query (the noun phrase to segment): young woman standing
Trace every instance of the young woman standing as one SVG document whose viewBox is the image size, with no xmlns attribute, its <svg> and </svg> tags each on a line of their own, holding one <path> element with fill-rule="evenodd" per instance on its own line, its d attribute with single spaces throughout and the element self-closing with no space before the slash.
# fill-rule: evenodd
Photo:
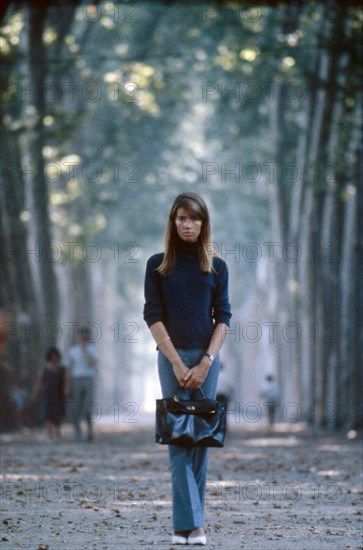
<svg viewBox="0 0 363 550">
<path fill-rule="evenodd" d="M 199 392 L 192 391 L 201 387 L 206 397 L 215 399 L 220 363 L 219 352 L 225 340 L 225 333 L 231 319 L 231 310 L 228 293 L 228 272 L 226 264 L 212 249 L 210 222 L 208 210 L 204 201 L 197 193 L 181 193 L 175 200 L 170 211 L 165 241 L 165 252 L 155 254 L 148 259 L 145 278 L 145 295 L 144 318 L 157 345 L 158 355 L 158 371 L 163 397 L 173 397 L 179 385 L 182 389 L 178 393 L 181 399 L 200 398 Z M 206 544 L 206 537 L 203 529 L 208 449 L 204 447 L 181 447 L 169 445 L 173 500 L 173 544 Z"/>
</svg>

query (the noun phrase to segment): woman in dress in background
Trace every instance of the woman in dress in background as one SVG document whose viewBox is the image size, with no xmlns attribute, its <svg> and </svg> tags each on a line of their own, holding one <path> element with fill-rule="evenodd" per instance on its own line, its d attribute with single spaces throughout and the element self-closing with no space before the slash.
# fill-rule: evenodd
<svg viewBox="0 0 363 550">
<path fill-rule="evenodd" d="M 67 369 L 60 364 L 61 360 L 61 354 L 57 347 L 51 346 L 47 351 L 45 355 L 46 365 L 43 369 L 38 379 L 33 392 L 32 400 L 35 400 L 41 391 L 45 409 L 45 416 L 47 432 L 50 439 L 59 438 L 62 420 L 65 412 L 65 404 L 68 393 L 69 382 Z"/>
<path fill-rule="evenodd" d="M 206 397 L 215 399 L 220 363 L 219 352 L 225 340 L 225 334 L 230 322 L 231 314 L 228 292 L 228 272 L 226 264 L 212 249 L 210 222 L 208 210 L 204 201 L 197 193 L 181 193 L 175 200 L 170 211 L 165 241 L 165 252 L 155 254 L 148 259 L 145 278 L 145 295 L 144 318 L 157 345 L 158 355 L 158 370 L 163 398 L 174 396 L 178 386 L 182 388 L 178 394 L 181 399 L 201 398 L 199 392 L 193 390 L 202 389 Z M 207 544 L 204 529 L 204 507 L 206 484 L 208 447 L 181 447 L 168 445 L 171 469 L 173 502 L 173 544 Z"/>
</svg>

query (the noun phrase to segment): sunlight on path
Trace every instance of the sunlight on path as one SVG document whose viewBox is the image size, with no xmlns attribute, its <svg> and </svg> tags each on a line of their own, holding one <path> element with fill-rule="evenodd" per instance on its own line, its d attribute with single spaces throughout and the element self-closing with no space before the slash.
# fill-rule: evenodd
<svg viewBox="0 0 363 550">
<path fill-rule="evenodd" d="M 116 425 L 104 419 L 97 427 L 94 443 L 73 443 L 71 426 L 65 425 L 61 442 L 48 442 L 43 431 L 38 430 L 32 435 L 2 434 L 2 541 L 4 550 L 46 548 L 50 550 L 119 549 L 171 548 L 171 489 L 167 447 L 154 444 L 153 415 L 148 415 L 139 424 Z M 233 424 L 224 449 L 210 449 L 209 469 L 206 498 L 206 527 L 209 548 L 245 549 L 359 549 L 363 515 L 359 507 L 362 494 L 359 478 L 361 455 L 361 441 L 329 436 L 315 438 L 301 425 L 288 432 L 285 425 L 277 425 L 274 432 Z"/>
</svg>

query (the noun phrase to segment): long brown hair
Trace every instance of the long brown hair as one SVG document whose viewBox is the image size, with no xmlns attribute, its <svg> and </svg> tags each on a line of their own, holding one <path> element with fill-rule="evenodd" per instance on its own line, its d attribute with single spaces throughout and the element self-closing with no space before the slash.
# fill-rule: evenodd
<svg viewBox="0 0 363 550">
<path fill-rule="evenodd" d="M 218 256 L 212 247 L 210 221 L 208 209 L 203 199 L 197 193 L 191 192 L 185 192 L 178 195 L 174 201 L 170 210 L 165 239 L 165 250 L 163 259 L 157 270 L 164 277 L 168 275 L 174 267 L 175 261 L 175 250 L 178 237 L 175 221 L 178 208 L 183 207 L 194 216 L 202 221 L 201 231 L 197 239 L 199 264 L 202 271 L 206 273 L 214 271 L 212 257 Z"/>
</svg>

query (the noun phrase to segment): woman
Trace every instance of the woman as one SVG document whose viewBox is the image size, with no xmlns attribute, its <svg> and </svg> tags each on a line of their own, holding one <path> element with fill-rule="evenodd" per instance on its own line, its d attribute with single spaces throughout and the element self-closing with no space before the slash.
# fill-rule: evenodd
<svg viewBox="0 0 363 550">
<path fill-rule="evenodd" d="M 47 351 L 45 355 L 45 359 L 47 363 L 40 375 L 38 379 L 32 397 L 33 402 L 42 390 L 44 399 L 45 409 L 45 416 L 48 436 L 51 440 L 55 436 L 59 439 L 61 425 L 65 410 L 65 403 L 68 393 L 68 378 L 67 369 L 60 364 L 61 358 L 61 354 L 57 347 L 51 346 Z"/>
<path fill-rule="evenodd" d="M 225 333 L 230 321 L 231 315 L 228 293 L 228 273 L 226 264 L 212 249 L 209 213 L 203 200 L 197 193 L 181 193 L 174 201 L 170 212 L 165 241 L 165 253 L 158 253 L 149 258 L 146 268 L 144 318 L 157 345 L 158 355 L 158 371 L 163 397 L 172 397 L 180 385 L 178 396 L 183 399 L 195 398 L 200 399 L 200 392 L 196 391 L 200 386 L 206 396 L 215 400 L 220 361 L 219 352 L 225 339 Z M 169 445 L 173 495 L 173 544 L 207 544 L 203 526 L 203 518 L 206 482 L 208 449 L 204 447 L 181 447 Z"/>
</svg>

